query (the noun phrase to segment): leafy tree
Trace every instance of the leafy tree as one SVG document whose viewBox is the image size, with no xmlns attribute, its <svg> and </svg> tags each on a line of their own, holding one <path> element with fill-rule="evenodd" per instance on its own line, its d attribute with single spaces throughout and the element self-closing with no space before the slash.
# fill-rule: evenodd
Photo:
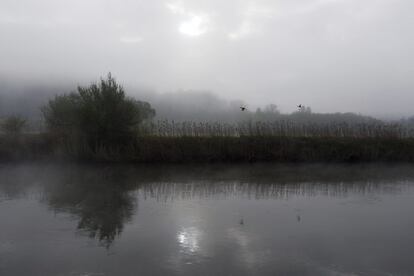
<svg viewBox="0 0 414 276">
<path fill-rule="evenodd" d="M 146 120 L 150 119 L 155 116 L 155 110 L 151 108 L 150 104 L 146 102 L 138 101 L 132 98 L 126 97 L 123 87 L 117 83 L 115 79 L 109 73 L 106 79 L 101 79 L 99 83 L 91 85 L 87 87 L 78 87 L 77 91 L 69 94 L 55 96 L 42 110 L 48 129 L 53 132 L 68 137 L 73 137 L 86 139 L 89 144 L 112 145 L 122 145 L 135 136 L 138 132 L 139 126 Z"/>
<path fill-rule="evenodd" d="M 8 134 L 15 134 L 13 135 L 19 134 L 21 133 L 23 129 L 26 124 L 26 120 L 18 116 L 10 116 L 5 119 L 1 125 L 1 129 L 4 130 L 2 131 Z"/>
</svg>

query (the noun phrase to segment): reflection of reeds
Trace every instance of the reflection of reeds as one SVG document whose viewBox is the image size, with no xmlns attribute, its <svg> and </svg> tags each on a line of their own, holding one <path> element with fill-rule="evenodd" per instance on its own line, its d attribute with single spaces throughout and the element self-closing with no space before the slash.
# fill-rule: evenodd
<svg viewBox="0 0 414 276">
<path fill-rule="evenodd" d="M 284 120 L 269 122 L 251 121 L 235 123 L 207 122 L 194 122 L 188 121 L 178 122 L 166 120 L 160 120 L 146 126 L 141 131 L 147 134 L 163 137 L 230 137 L 253 136 L 270 136 L 293 137 L 335 137 L 372 138 L 405 138 L 414 136 L 414 131 L 408 129 L 397 123 L 356 123 L 352 124 L 344 122 L 333 122 L 321 124 L 315 123 L 304 123 Z"/>
</svg>

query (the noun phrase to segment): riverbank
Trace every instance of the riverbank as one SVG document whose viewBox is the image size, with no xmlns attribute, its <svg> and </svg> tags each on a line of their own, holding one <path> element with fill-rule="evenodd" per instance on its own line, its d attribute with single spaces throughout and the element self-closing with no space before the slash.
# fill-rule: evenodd
<svg viewBox="0 0 414 276">
<path fill-rule="evenodd" d="M 385 162 L 389 161 L 402 162 L 414 162 L 414 139 L 370 138 L 288 137 L 255 136 L 249 137 L 160 137 L 149 136 L 140 137 L 123 147 L 113 147 L 78 145 L 57 139 L 45 134 L 33 134 L 14 137 L 6 136 L 0 137 L 0 161 L 31 161 L 50 160 L 106 162 L 135 162 L 139 163 L 148 162 L 172 163 L 195 162 Z"/>
</svg>

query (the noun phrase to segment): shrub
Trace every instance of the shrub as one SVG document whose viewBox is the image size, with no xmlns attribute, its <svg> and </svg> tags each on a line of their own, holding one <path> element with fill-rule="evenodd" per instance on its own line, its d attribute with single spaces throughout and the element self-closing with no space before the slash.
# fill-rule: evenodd
<svg viewBox="0 0 414 276">
<path fill-rule="evenodd" d="M 123 87 L 117 83 L 115 79 L 109 73 L 106 79 L 101 79 L 98 84 L 93 84 L 87 87 L 78 87 L 77 91 L 69 94 L 60 95 L 49 101 L 47 105 L 42 108 L 42 112 L 47 126 L 50 132 L 77 141 L 87 142 L 89 146 L 115 146 L 124 145 L 138 133 L 139 127 L 144 121 L 150 119 L 155 116 L 155 110 L 151 108 L 149 103 L 136 100 L 126 96 Z"/>
<path fill-rule="evenodd" d="M 23 129 L 26 124 L 26 120 L 18 116 L 11 116 L 7 118 L 6 118 L 1 125 L 1 130 L 7 134 L 11 134 L 14 135 L 19 134 L 21 133 Z"/>
</svg>

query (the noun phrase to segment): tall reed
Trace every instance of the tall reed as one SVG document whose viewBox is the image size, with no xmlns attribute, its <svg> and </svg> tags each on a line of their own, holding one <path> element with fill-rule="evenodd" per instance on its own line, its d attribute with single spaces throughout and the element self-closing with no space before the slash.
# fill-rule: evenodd
<svg viewBox="0 0 414 276">
<path fill-rule="evenodd" d="M 163 137 L 231 137 L 254 136 L 300 137 L 331 137 L 374 138 L 392 138 L 397 139 L 414 137 L 414 130 L 405 127 L 397 123 L 360 123 L 332 122 L 327 123 L 297 122 L 288 120 L 270 121 L 248 121 L 236 123 L 206 122 L 200 122 L 184 121 L 178 122 L 166 120 L 159 120 L 145 126 L 140 132 L 147 135 Z"/>
</svg>

